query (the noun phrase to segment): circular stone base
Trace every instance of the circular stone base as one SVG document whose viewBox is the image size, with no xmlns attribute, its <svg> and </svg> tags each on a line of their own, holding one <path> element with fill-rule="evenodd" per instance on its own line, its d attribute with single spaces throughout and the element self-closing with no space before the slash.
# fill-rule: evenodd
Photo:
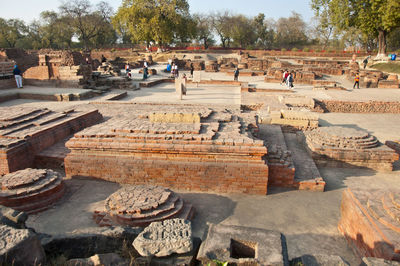
<svg viewBox="0 0 400 266">
<path fill-rule="evenodd" d="M 351 128 L 336 126 L 332 126 L 330 127 L 321 127 L 312 131 L 307 134 L 307 140 L 311 142 L 322 146 L 333 147 L 343 149 L 368 149 L 377 147 L 379 144 L 378 140 L 373 136 L 369 135 L 369 133 L 365 131 Z"/>
<path fill-rule="evenodd" d="M 117 191 L 108 197 L 105 202 L 104 211 L 99 211 L 95 212 L 94 217 L 97 223 L 104 226 L 112 224 L 134 226 L 145 226 L 155 221 L 161 221 L 167 219 L 184 216 L 185 219 L 192 215 L 192 206 L 184 206 L 184 203 L 180 196 L 168 189 L 159 186 L 147 185 L 140 185 L 138 186 L 127 186 Z"/>
<path fill-rule="evenodd" d="M 29 213 L 35 213 L 47 209 L 63 195 L 64 191 L 64 187 L 61 175 L 52 170 L 44 169 L 31 169 L 26 169 L 11 173 L 3 176 L 0 180 L 2 189 L 0 192 L 0 204 L 14 209 L 19 211 L 23 211 Z"/>
</svg>

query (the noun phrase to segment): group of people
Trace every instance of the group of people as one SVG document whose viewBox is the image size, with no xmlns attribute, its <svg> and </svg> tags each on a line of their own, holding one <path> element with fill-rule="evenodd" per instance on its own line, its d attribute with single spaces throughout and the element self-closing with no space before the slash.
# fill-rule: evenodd
<svg viewBox="0 0 400 266">
<path fill-rule="evenodd" d="M 288 71 L 289 70 L 285 70 L 283 74 L 283 78 L 280 84 L 283 85 L 281 84 L 286 84 L 289 89 L 291 89 L 295 86 L 293 84 L 294 82 L 293 73 Z"/>
<path fill-rule="evenodd" d="M 144 61 L 142 70 L 143 74 L 143 80 L 146 80 L 148 78 L 149 74 L 148 69 L 148 65 L 147 61 Z M 132 77 L 131 68 L 129 63 L 128 62 L 125 66 L 125 72 L 127 76 L 127 77 L 131 79 Z"/>
<path fill-rule="evenodd" d="M 173 62 L 172 62 L 171 58 L 169 61 L 168 59 L 167 69 L 166 67 L 166 72 L 171 73 L 171 76 L 177 78 L 175 77 L 179 77 L 179 70 L 178 65 Z"/>
</svg>

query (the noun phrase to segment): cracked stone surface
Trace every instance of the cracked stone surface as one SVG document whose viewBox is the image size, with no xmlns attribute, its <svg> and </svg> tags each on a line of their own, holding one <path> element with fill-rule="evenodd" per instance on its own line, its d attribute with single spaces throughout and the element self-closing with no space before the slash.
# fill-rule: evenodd
<svg viewBox="0 0 400 266">
<path fill-rule="evenodd" d="M 160 257 L 167 256 L 174 253 L 183 254 L 191 251 L 193 247 L 192 236 L 191 222 L 183 219 L 172 219 L 159 222 L 153 222 L 133 241 L 133 245 L 138 252 L 143 256 L 155 256 Z"/>
</svg>

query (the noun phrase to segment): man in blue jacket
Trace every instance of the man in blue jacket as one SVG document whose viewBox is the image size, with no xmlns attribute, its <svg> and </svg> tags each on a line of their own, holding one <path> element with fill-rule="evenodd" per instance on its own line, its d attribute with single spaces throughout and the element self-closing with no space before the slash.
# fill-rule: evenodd
<svg viewBox="0 0 400 266">
<path fill-rule="evenodd" d="M 22 81 L 22 73 L 20 69 L 19 69 L 17 65 L 14 66 L 13 74 L 14 74 L 17 86 L 17 88 L 23 88 Z"/>
</svg>

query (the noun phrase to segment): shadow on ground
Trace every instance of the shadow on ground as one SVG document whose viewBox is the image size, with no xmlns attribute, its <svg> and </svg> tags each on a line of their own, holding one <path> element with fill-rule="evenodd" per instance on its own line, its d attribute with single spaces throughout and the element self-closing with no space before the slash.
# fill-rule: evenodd
<svg viewBox="0 0 400 266">
<path fill-rule="evenodd" d="M 227 197 L 219 195 L 214 194 L 202 193 L 181 193 L 182 198 L 187 202 L 192 204 L 195 209 L 195 215 L 192 221 L 193 235 L 202 238 L 200 239 L 205 239 L 207 235 L 208 227 L 207 223 L 211 223 L 218 224 L 220 223 L 232 215 L 236 207 L 236 203 Z"/>
</svg>

